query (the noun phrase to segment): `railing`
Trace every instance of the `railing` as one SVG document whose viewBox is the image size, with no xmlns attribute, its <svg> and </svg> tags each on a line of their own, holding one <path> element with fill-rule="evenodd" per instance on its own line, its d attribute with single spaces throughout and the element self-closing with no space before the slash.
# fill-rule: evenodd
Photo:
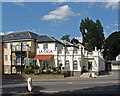
<svg viewBox="0 0 120 96">
<path fill-rule="evenodd" d="M 16 45 L 16 46 L 14 46 L 12 45 L 12 51 L 31 51 L 31 47 L 25 45 L 23 45 L 21 49 L 21 45 Z M 21 50 L 22 49 L 22 50 Z"/>
</svg>

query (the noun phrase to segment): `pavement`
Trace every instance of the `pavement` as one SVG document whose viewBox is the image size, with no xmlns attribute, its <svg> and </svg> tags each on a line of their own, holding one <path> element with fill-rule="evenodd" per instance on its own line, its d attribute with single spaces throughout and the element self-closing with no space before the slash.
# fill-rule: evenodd
<svg viewBox="0 0 120 96">
<path fill-rule="evenodd" d="M 120 88 L 119 83 L 118 83 L 120 79 L 119 76 L 118 72 L 112 72 L 109 74 L 105 74 L 98 76 L 100 77 L 94 78 L 86 78 L 74 77 L 70 77 L 62 79 L 33 79 L 33 88 L 32 92 L 28 92 L 27 88 L 27 84 L 26 80 L 6 80 L 4 79 L 2 83 L 2 96 L 49 96 L 54 95 L 58 96 L 59 95 L 63 95 L 64 93 L 64 96 L 67 95 L 78 95 L 82 94 L 82 96 L 88 96 L 88 94 L 93 96 L 94 94 L 95 96 L 100 94 L 112 96 L 120 96 Z"/>
</svg>

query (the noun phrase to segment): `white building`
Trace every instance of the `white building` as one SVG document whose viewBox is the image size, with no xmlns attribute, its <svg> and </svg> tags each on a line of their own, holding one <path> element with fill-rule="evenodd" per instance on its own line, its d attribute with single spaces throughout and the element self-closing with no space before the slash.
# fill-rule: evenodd
<svg viewBox="0 0 120 96">
<path fill-rule="evenodd" d="M 117 57 L 116 55 L 116 62 L 115 60 L 111 61 L 111 68 L 113 71 L 117 71 L 120 70 L 120 53 Z"/>
<path fill-rule="evenodd" d="M 104 61 L 103 56 L 100 51 L 96 50 L 98 49 L 96 47 L 95 50 L 91 52 L 86 49 L 83 45 L 79 44 L 76 46 L 72 44 L 67 42 L 66 44 L 63 43 L 59 41 L 54 38 L 47 35 L 43 35 L 45 36 L 40 36 L 37 41 L 37 55 L 33 59 L 39 61 L 40 65 L 41 66 L 46 67 L 44 66 L 49 66 L 53 68 L 56 67 L 57 67 L 61 64 L 62 64 L 62 68 L 64 68 L 71 73 L 70 74 L 70 75 L 75 76 L 80 76 L 82 73 L 91 71 L 96 73 L 98 75 L 99 72 L 105 70 L 105 65 Z M 49 61 L 49 65 L 47 65 L 48 63 Z"/>
</svg>

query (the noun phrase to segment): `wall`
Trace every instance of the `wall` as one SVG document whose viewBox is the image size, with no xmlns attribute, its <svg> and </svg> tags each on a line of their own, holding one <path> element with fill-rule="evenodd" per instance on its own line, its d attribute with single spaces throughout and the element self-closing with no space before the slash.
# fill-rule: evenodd
<svg viewBox="0 0 120 96">
<path fill-rule="evenodd" d="M 111 67 L 113 71 L 116 70 L 120 70 L 120 64 L 111 64 Z"/>
<path fill-rule="evenodd" d="M 37 55 L 38 55 L 42 54 L 40 55 L 45 54 L 54 54 L 55 48 L 55 43 L 47 43 L 48 45 L 48 49 L 44 50 L 46 49 L 43 49 L 43 44 L 45 43 L 38 43 L 37 46 L 38 46 L 37 49 Z M 51 51 L 52 51 L 52 52 L 51 53 Z"/>
</svg>

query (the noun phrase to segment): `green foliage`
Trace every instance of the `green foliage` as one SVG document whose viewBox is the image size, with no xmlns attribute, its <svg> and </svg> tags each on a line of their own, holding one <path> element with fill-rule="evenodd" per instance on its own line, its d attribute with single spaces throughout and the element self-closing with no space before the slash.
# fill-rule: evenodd
<svg viewBox="0 0 120 96">
<path fill-rule="evenodd" d="M 80 25 L 80 31 L 82 35 L 83 39 L 83 45 L 87 47 L 88 49 L 92 51 L 92 49 L 93 51 L 96 46 L 98 49 L 101 49 L 103 44 L 104 38 L 103 28 L 100 21 L 97 19 L 95 23 L 91 18 L 90 20 L 87 16 L 87 19 L 86 17 L 84 21 L 82 18 Z"/>
<path fill-rule="evenodd" d="M 31 66 L 27 67 L 29 68 L 25 67 L 23 71 L 23 72 L 27 74 L 29 74 L 33 73 L 33 70 Z"/>
<path fill-rule="evenodd" d="M 71 41 L 72 44 L 78 44 L 80 42 L 76 39 L 74 37 Z"/>
<path fill-rule="evenodd" d="M 51 70 L 52 69 L 46 68 L 47 75 L 48 74 L 50 74 Z"/>
<path fill-rule="evenodd" d="M 42 67 L 38 69 L 40 74 L 43 74 L 43 67 Z"/>
<path fill-rule="evenodd" d="M 61 40 L 65 40 L 69 42 L 70 42 L 70 38 L 69 40 L 70 35 L 65 35 L 63 36 L 62 36 Z"/>
<path fill-rule="evenodd" d="M 34 75 L 38 75 L 39 74 L 39 70 L 38 69 L 34 69 Z"/>
<path fill-rule="evenodd" d="M 57 72 L 53 71 L 52 74 L 57 74 Z"/>
<path fill-rule="evenodd" d="M 116 32 L 115 32 L 109 35 L 108 38 L 107 37 L 104 43 L 104 47 L 103 45 L 104 49 L 104 53 L 103 51 L 104 55 L 104 58 L 107 60 L 115 60 L 117 55 L 119 55 L 120 53 L 120 31 Z"/>
<path fill-rule="evenodd" d="M 62 73 L 60 72 L 62 71 L 58 68 L 56 68 L 57 75 L 58 74 Z"/>
</svg>

